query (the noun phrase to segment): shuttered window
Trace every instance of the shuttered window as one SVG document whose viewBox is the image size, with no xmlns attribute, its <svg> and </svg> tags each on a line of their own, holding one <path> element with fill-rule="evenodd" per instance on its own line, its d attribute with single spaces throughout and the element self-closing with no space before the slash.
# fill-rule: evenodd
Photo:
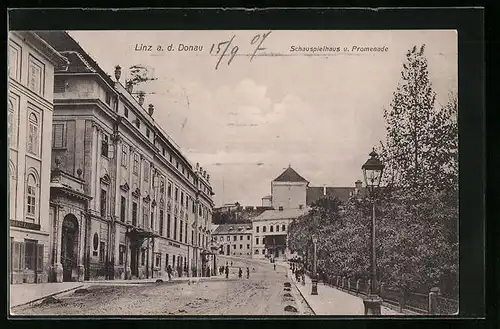
<svg viewBox="0 0 500 329">
<path fill-rule="evenodd" d="M 44 266 L 44 245 L 42 244 L 37 244 L 36 260 L 36 264 L 37 272 L 43 272 Z"/>
<path fill-rule="evenodd" d="M 21 252 L 21 243 L 19 242 L 12 242 L 12 258 L 11 262 L 12 266 L 12 270 L 17 271 L 22 267 L 20 267 L 21 261 L 20 263 L 21 257 L 20 258 Z"/>
<path fill-rule="evenodd" d="M 56 148 L 62 148 L 66 147 L 66 140 L 65 135 L 66 133 L 65 124 L 53 124 L 53 134 L 52 138 L 53 142 L 53 147 Z"/>
<path fill-rule="evenodd" d="M 37 245 L 35 241 L 26 240 L 25 245 L 25 268 L 31 270 L 35 270 L 36 254 L 36 249 Z"/>
</svg>

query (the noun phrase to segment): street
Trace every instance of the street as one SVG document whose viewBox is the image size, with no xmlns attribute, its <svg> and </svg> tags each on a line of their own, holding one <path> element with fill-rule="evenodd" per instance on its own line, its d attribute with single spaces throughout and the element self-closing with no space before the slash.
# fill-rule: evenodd
<svg viewBox="0 0 500 329">
<path fill-rule="evenodd" d="M 273 268 L 273 264 L 248 260 L 235 260 L 230 271 L 229 280 L 222 276 L 199 282 L 177 283 L 166 282 L 162 283 L 112 285 L 100 284 L 86 286 L 87 292 L 79 293 L 71 292 L 56 296 L 50 303 L 44 302 L 35 305 L 13 308 L 12 313 L 16 315 L 62 315 L 66 316 L 77 315 L 309 315 L 313 314 L 292 282 L 290 291 L 285 291 L 284 283 L 292 281 L 286 277 L 287 269 L 282 266 L 276 266 L 276 272 Z M 298 312 L 285 311 L 286 306 L 293 306 Z M 250 278 L 246 279 L 246 266 L 250 266 Z M 242 279 L 238 278 L 238 271 L 240 265 L 243 271 Z M 251 272 L 254 267 L 256 272 Z"/>
</svg>

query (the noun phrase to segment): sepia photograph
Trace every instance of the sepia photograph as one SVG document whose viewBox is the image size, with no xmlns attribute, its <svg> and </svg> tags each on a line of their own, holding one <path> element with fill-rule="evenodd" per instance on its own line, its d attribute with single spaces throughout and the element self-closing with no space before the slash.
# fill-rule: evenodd
<svg viewBox="0 0 500 329">
<path fill-rule="evenodd" d="M 290 316 L 453 316 L 459 313 L 458 35 L 456 30 L 261 30 L 12 30 L 8 32 L 8 198 L 9 230 L 8 296 L 11 316 L 161 316 Z"/>
</svg>

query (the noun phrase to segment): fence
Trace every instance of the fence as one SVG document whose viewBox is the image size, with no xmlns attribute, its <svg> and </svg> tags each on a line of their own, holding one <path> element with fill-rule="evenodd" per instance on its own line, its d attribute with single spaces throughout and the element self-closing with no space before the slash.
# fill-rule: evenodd
<svg viewBox="0 0 500 329">
<path fill-rule="evenodd" d="M 418 293 L 403 290 L 389 286 L 381 282 L 379 288 L 379 294 L 385 303 L 398 308 L 401 313 L 406 310 L 416 313 L 424 314 L 443 315 L 450 315 L 458 313 L 458 300 L 442 297 L 438 288 L 432 288 L 428 294 Z M 368 295 L 370 292 L 370 280 L 364 280 L 338 276 L 322 277 L 324 284 L 335 287 L 339 289 L 355 295 Z"/>
</svg>

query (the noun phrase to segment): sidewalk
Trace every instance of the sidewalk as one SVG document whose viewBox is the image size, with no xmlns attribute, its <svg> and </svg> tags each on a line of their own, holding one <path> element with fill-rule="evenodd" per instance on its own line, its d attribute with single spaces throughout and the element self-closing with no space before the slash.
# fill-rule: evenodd
<svg viewBox="0 0 500 329">
<path fill-rule="evenodd" d="M 50 283 L 28 284 L 11 284 L 9 292 L 10 296 L 10 308 L 21 305 L 44 298 L 53 295 L 57 294 L 84 286 L 84 282 L 63 282 L 61 283 Z"/>
<path fill-rule="evenodd" d="M 318 295 L 311 295 L 312 285 L 311 279 L 307 276 L 305 276 L 305 286 L 295 280 L 295 276 L 289 270 L 289 276 L 292 280 L 305 300 L 316 315 L 364 315 L 364 308 L 363 299 L 361 298 L 339 290 L 333 287 L 328 286 L 318 282 Z M 384 306 L 381 307 L 381 315 L 403 315 L 395 311 Z"/>
</svg>

